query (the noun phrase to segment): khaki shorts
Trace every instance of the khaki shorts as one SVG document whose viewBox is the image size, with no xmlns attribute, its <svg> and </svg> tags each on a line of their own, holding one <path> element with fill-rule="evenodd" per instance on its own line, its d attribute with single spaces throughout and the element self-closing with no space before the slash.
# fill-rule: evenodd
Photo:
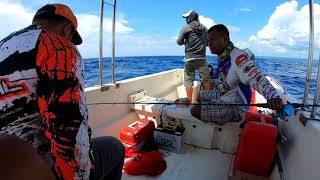
<svg viewBox="0 0 320 180">
<path fill-rule="evenodd" d="M 185 78 L 184 79 L 184 83 L 185 87 L 192 87 L 195 79 L 195 72 L 198 71 L 200 72 L 200 75 L 202 82 L 211 82 L 210 72 L 207 61 L 206 59 L 197 59 L 199 60 L 194 60 L 185 62 L 184 71 Z"/>
</svg>

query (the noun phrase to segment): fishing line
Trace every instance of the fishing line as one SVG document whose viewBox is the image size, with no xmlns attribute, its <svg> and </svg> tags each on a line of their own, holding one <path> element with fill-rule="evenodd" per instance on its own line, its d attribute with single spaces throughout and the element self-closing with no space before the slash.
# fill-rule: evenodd
<svg viewBox="0 0 320 180">
<path fill-rule="evenodd" d="M 172 102 L 97 102 L 95 103 L 88 103 L 87 105 L 129 105 L 186 105 L 186 103 Z M 201 106 L 201 105 L 220 106 L 230 106 L 235 107 L 233 106 L 240 107 L 244 107 L 253 106 L 257 107 L 268 108 L 268 104 L 267 103 L 249 104 L 235 104 L 221 103 L 207 102 L 203 102 L 201 103 L 189 103 L 189 105 L 197 105 Z M 309 104 L 291 103 L 290 105 L 294 107 L 294 108 L 309 107 L 320 107 L 320 105 L 318 104 L 313 104 L 315 105 Z"/>
</svg>

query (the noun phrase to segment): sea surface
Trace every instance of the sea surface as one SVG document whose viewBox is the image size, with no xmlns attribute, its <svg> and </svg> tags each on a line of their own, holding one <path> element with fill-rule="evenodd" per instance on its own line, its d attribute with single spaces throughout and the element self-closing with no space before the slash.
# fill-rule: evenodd
<svg viewBox="0 0 320 180">
<path fill-rule="evenodd" d="M 307 59 L 284 58 L 264 57 L 257 57 L 256 60 L 257 67 L 265 74 L 275 78 L 285 85 L 289 93 L 302 102 L 306 78 L 307 64 Z M 142 57 L 120 57 L 116 58 L 116 80 L 121 80 L 141 76 L 178 68 L 183 68 L 184 63 L 182 56 L 146 56 Z M 85 59 L 85 86 L 88 87 L 96 85 L 99 83 L 99 65 L 98 58 Z M 318 60 L 314 60 L 313 66 L 312 81 L 310 88 L 309 102 L 312 102 L 315 90 L 316 78 L 317 76 Z M 104 61 L 103 75 L 104 83 L 107 83 L 111 81 L 111 58 L 105 58 Z M 217 65 L 217 58 L 213 56 L 209 56 L 208 59 L 209 63 L 216 67 Z"/>
</svg>

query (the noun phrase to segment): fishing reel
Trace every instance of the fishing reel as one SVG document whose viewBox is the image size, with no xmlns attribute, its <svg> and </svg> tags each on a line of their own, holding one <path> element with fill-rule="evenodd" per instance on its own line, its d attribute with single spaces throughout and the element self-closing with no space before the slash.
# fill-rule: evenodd
<svg viewBox="0 0 320 180">
<path fill-rule="evenodd" d="M 283 106 L 283 110 L 279 112 L 276 112 L 275 114 L 275 118 L 278 119 L 288 122 L 288 121 L 290 118 L 291 117 L 295 114 L 295 110 L 294 106 L 290 104 L 287 104 Z"/>
</svg>

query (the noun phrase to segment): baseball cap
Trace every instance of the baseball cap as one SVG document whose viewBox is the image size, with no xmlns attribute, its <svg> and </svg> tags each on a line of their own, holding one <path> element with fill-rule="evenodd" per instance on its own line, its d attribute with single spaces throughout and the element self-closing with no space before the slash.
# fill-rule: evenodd
<svg viewBox="0 0 320 180">
<path fill-rule="evenodd" d="M 183 19 L 184 18 L 188 18 L 190 15 L 194 16 L 199 15 L 193 10 L 191 10 L 186 13 L 182 14 Z"/>
<path fill-rule="evenodd" d="M 76 16 L 74 15 L 72 11 L 68 6 L 61 4 L 47 4 L 39 9 L 36 13 L 34 17 L 43 18 L 49 18 L 57 16 L 61 16 L 65 18 L 70 21 L 73 25 L 75 29 L 75 33 L 71 41 L 72 43 L 76 45 L 80 45 L 82 43 L 82 39 L 80 35 L 77 30 L 78 23 L 77 20 Z"/>
</svg>

